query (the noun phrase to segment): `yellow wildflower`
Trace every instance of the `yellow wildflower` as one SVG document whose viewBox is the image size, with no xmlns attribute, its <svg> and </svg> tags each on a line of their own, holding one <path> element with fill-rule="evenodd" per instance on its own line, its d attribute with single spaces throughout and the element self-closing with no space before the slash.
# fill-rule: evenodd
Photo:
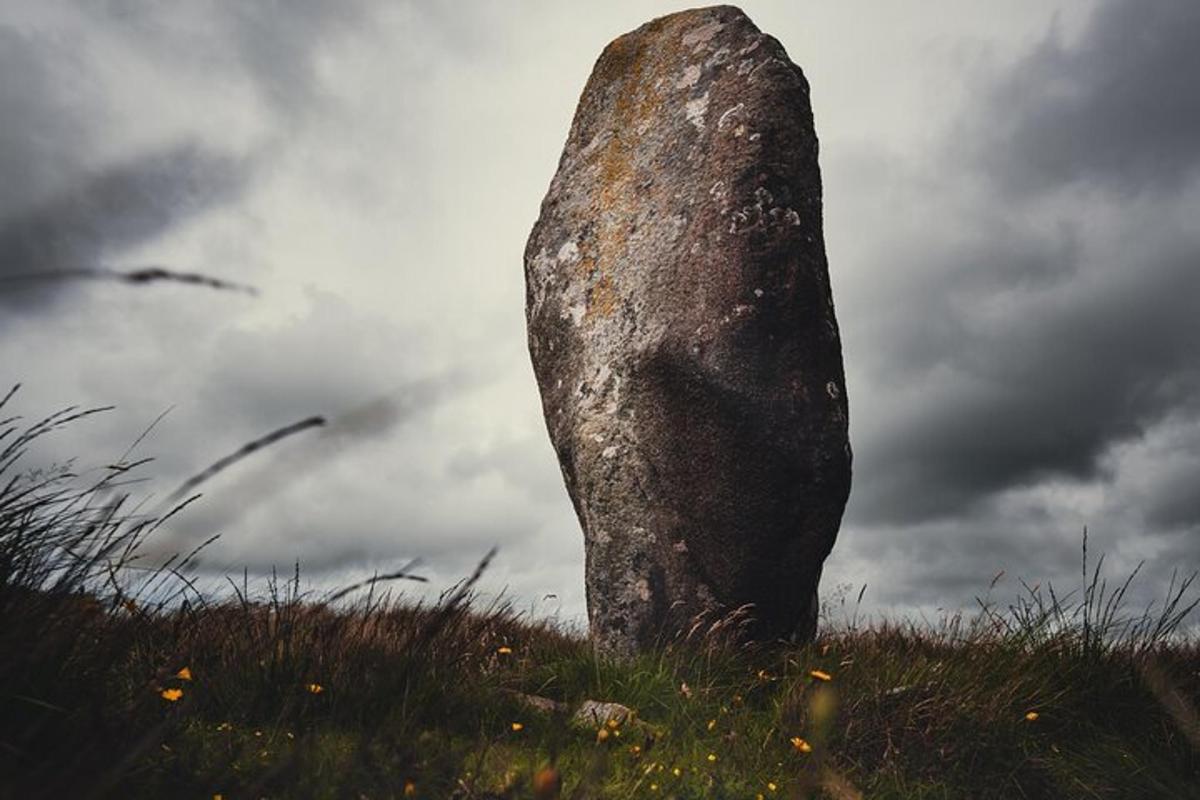
<svg viewBox="0 0 1200 800">
<path fill-rule="evenodd" d="M 602 742 L 609 738 L 609 733 L 608 729 L 601 727 L 598 731 L 596 737 L 598 741 Z"/>
<path fill-rule="evenodd" d="M 717 722 L 716 719 L 710 719 L 707 724 L 707 731 L 713 731 L 716 727 Z"/>
<path fill-rule="evenodd" d="M 793 737 L 790 741 L 793 747 L 797 752 L 808 753 L 812 751 L 812 746 L 804 739 L 800 737 Z"/>
<path fill-rule="evenodd" d="M 410 780 L 407 780 L 404 785 L 403 792 L 404 796 L 409 797 L 415 796 L 416 792 L 416 787 L 414 782 Z"/>
<path fill-rule="evenodd" d="M 657 783 L 652 783 L 648 786 L 652 792 L 654 792 L 658 791 L 658 787 Z"/>
<path fill-rule="evenodd" d="M 814 669 L 810 671 L 810 676 L 814 679 L 827 682 L 832 680 L 832 676 L 828 673 L 821 670 Z"/>
<path fill-rule="evenodd" d="M 161 691 L 161 697 L 170 702 L 177 702 L 183 695 L 183 691 L 180 689 L 174 688 L 170 688 Z"/>
<path fill-rule="evenodd" d="M 524 727 L 523 723 L 519 722 L 512 722 L 511 727 L 512 731 L 517 732 L 521 731 Z"/>
<path fill-rule="evenodd" d="M 309 693 L 315 694 L 319 694 L 323 692 L 324 688 L 321 684 L 317 683 L 311 683 L 306 685 L 306 688 Z"/>
<path fill-rule="evenodd" d="M 176 673 L 175 677 L 181 680 L 187 681 L 191 681 L 193 677 L 189 667 L 184 666 Z"/>
<path fill-rule="evenodd" d="M 500 646 L 496 652 L 500 655 L 507 655 L 512 654 L 513 651 L 511 647 L 505 646 Z"/>
<path fill-rule="evenodd" d="M 629 748 L 631 754 L 635 756 L 640 755 L 641 751 L 641 747 L 638 745 L 634 745 Z"/>
<path fill-rule="evenodd" d="M 1025 719 L 1030 722 L 1035 721 L 1039 718 L 1040 714 L 1036 711 L 1030 711 L 1025 714 Z"/>
<path fill-rule="evenodd" d="M 710 763 L 715 762 L 717 761 L 717 757 L 715 753 L 712 753 L 708 754 L 707 759 Z"/>
<path fill-rule="evenodd" d="M 607 719 L 607 723 L 608 728 L 615 730 L 618 728 L 620 723 L 618 719 L 614 718 Z"/>
<path fill-rule="evenodd" d="M 768 790 L 773 793 L 778 789 L 777 785 L 773 782 L 768 782 L 767 785 Z"/>
<path fill-rule="evenodd" d="M 231 723 L 227 722 L 223 722 L 217 726 L 216 731 L 228 731 L 232 729 Z"/>
<path fill-rule="evenodd" d="M 681 777 L 682 773 L 681 769 L 679 767 L 675 767 L 672 769 L 672 773 L 676 778 Z"/>
</svg>

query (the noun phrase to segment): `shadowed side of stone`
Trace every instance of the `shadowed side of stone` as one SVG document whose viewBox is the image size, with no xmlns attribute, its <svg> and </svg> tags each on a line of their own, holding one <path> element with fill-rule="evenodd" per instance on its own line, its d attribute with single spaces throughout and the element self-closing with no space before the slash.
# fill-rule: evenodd
<svg viewBox="0 0 1200 800">
<path fill-rule="evenodd" d="M 605 653 L 628 654 L 687 628 L 695 618 L 721 615 L 751 604 L 755 638 L 811 637 L 815 630 L 817 581 L 837 532 L 851 483 L 845 383 L 822 234 L 820 176 L 807 81 L 776 40 L 764 34 L 737 8 L 721 6 L 663 16 L 614 41 L 603 51 L 582 94 L 569 137 L 525 253 L 529 345 L 548 429 L 585 537 L 587 599 L 593 639 Z"/>
</svg>

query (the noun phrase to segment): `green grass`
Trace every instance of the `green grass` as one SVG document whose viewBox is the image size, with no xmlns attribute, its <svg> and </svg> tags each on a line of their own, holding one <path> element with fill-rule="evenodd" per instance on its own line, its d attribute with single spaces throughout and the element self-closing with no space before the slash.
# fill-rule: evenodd
<svg viewBox="0 0 1200 800">
<path fill-rule="evenodd" d="M 936 626 L 892 623 L 828 629 L 811 645 L 738 643 L 736 619 L 704 626 L 626 664 L 597 659 L 580 635 L 523 618 L 502 602 L 480 607 L 473 599 L 474 575 L 433 605 L 406 605 L 393 582 L 379 581 L 336 599 L 305 593 L 299 572 L 252 587 L 243 581 L 226 598 L 205 597 L 188 583 L 187 557 L 143 565 L 140 547 L 159 522 L 130 509 L 119 485 L 133 465 L 117 463 L 89 486 L 66 470 L 23 473 L 20 459 L 37 439 L 79 415 L 71 411 L 21 430 L 13 420 L 0 428 L 0 797 L 268 797 L 593 798 L 680 797 L 1061 798 L 1200 797 L 1200 646 L 1178 633 L 1192 608 L 1190 580 L 1174 584 L 1158 610 L 1126 618 L 1122 607 L 1127 582 L 1109 591 L 1096 564 L 1077 596 L 1032 590 L 1004 612 L 986 605 L 973 619 L 951 618 Z M 636 711 L 636 718 L 615 728 L 573 727 L 565 714 L 535 711 L 523 696 L 547 697 L 570 708 L 587 699 L 620 702 Z M 558 776 L 562 791 L 534 791 L 537 774 Z"/>
</svg>

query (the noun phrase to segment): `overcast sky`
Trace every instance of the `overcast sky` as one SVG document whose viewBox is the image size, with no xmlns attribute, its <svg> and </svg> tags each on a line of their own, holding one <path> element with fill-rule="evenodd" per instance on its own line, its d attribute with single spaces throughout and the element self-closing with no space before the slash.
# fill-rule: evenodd
<svg viewBox="0 0 1200 800">
<path fill-rule="evenodd" d="M 300 564 L 315 580 L 335 584 L 421 558 L 435 591 L 464 575 L 492 544 L 502 549 L 486 585 L 507 588 L 521 606 L 578 620 L 583 611 L 582 539 L 547 438 L 524 337 L 522 249 L 561 152 L 579 94 L 599 52 L 615 36 L 687 4 L 663 2 L 203 2 L 0 0 L 0 381 L 25 385 L 13 404 L 30 417 L 72 404 L 117 406 L 44 442 L 42 456 L 95 467 L 112 461 L 163 411 L 171 410 L 136 451 L 156 458 L 140 491 L 162 498 L 182 480 L 260 434 L 318 413 L 331 421 L 258 453 L 204 485 L 203 498 L 157 544 L 170 551 L 221 533 L 204 560 L 209 574 Z M 1016 579 L 1077 587 L 1081 529 L 1117 577 L 1147 560 L 1138 603 L 1160 595 L 1171 569 L 1200 567 L 1200 6 L 1195 0 L 995 3 L 747 0 L 741 8 L 785 46 L 810 79 L 823 170 L 828 254 L 847 370 L 855 476 L 847 517 L 825 573 L 824 594 L 867 583 L 866 610 L 911 615 L 972 606 L 999 571 L 998 600 L 1016 593 Z M 155 266 L 257 287 L 259 295 L 187 285 L 55 278 L 65 270 L 135 270 Z"/>
</svg>

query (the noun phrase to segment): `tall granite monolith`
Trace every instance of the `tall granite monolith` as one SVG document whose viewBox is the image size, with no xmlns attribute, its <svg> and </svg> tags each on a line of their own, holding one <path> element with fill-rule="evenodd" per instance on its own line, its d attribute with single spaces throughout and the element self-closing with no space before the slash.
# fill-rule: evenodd
<svg viewBox="0 0 1200 800">
<path fill-rule="evenodd" d="M 600 650 L 620 657 L 741 608 L 750 611 L 749 637 L 810 639 L 816 628 L 818 579 L 838 530 L 850 487 L 851 462 L 843 365 L 823 240 L 818 152 L 806 79 L 776 39 L 762 33 L 737 7 L 719 6 L 679 12 L 650 22 L 605 47 L 583 91 L 560 162 L 525 250 L 528 339 L 547 426 L 585 537 L 587 601 L 593 639 Z"/>
</svg>

